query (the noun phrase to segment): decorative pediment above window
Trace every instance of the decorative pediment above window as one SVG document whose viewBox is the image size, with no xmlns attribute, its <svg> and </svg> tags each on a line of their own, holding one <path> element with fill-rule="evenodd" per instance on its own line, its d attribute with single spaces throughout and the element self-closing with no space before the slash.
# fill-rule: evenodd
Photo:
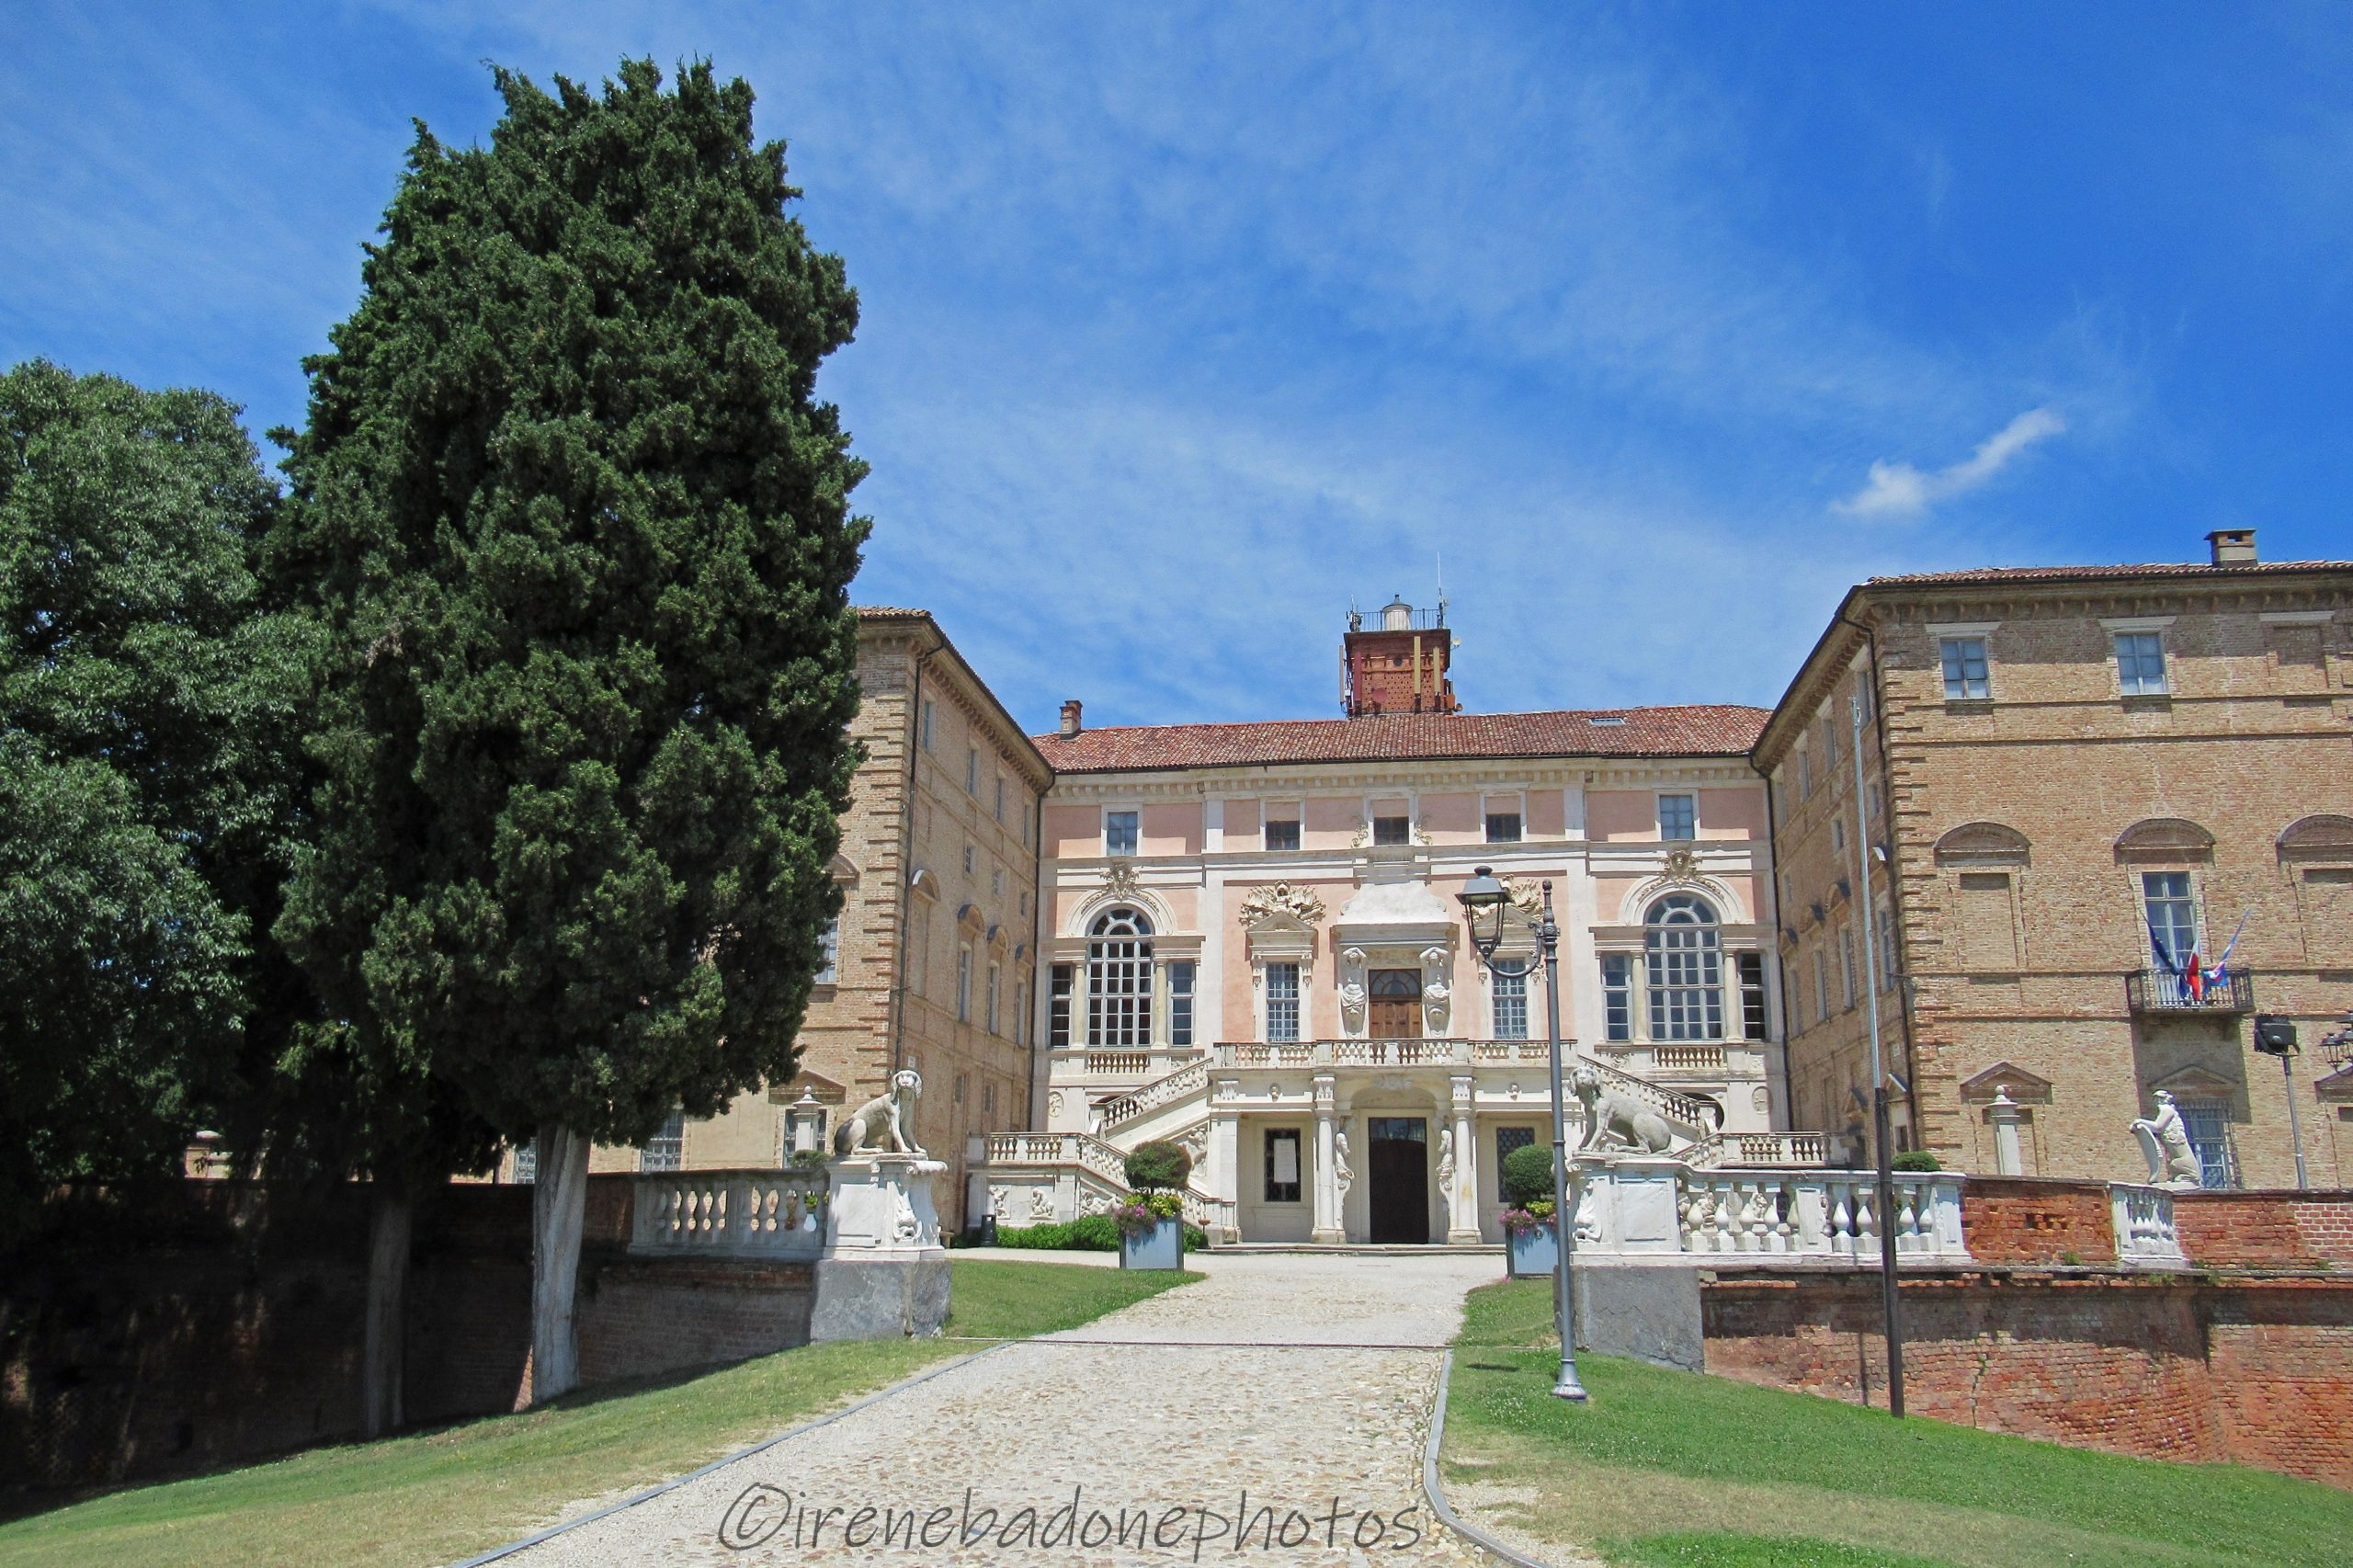
<svg viewBox="0 0 2353 1568">
<path fill-rule="evenodd" d="M 2180 819 L 2147 819 L 2128 828 L 2115 842 L 2115 854 L 2118 864 L 2174 864 L 2211 862 L 2214 840 L 2212 835 L 2197 824 Z"/>
<path fill-rule="evenodd" d="M 830 858 L 827 868 L 827 874 L 832 880 L 845 886 L 854 884 L 858 881 L 859 875 L 858 869 L 844 854 L 837 852 Z"/>
<path fill-rule="evenodd" d="M 960 933 L 969 937 L 980 937 L 986 928 L 985 920 L 976 904 L 966 903 L 958 908 L 955 918 Z"/>
<path fill-rule="evenodd" d="M 1991 1103 L 1999 1092 L 2006 1091 L 2013 1103 L 2022 1105 L 2051 1105 L 2053 1086 L 2050 1080 L 2004 1060 L 1963 1081 L 1960 1089 L 1964 1103 Z"/>
<path fill-rule="evenodd" d="M 2353 817 L 2325 813 L 2302 817 L 2281 833 L 2276 844 L 2280 861 L 2306 861 L 2325 863 L 2353 863 Z"/>
<path fill-rule="evenodd" d="M 1284 881 L 1253 890 L 1242 902 L 1238 912 L 1240 923 L 1247 929 L 1274 919 L 1286 918 L 1311 928 L 1323 919 L 1325 912 L 1321 900 L 1310 890 Z"/>
<path fill-rule="evenodd" d="M 2316 1097 L 2324 1103 L 2343 1104 L 2353 1103 L 2353 1064 L 2349 1064 L 2317 1081 L 2315 1087 Z"/>
<path fill-rule="evenodd" d="M 2029 840 L 2019 831 L 1997 823 L 1981 821 L 1965 824 L 1948 831 L 1936 844 L 1934 853 L 1938 867 L 2026 867 L 2029 862 Z"/>
</svg>

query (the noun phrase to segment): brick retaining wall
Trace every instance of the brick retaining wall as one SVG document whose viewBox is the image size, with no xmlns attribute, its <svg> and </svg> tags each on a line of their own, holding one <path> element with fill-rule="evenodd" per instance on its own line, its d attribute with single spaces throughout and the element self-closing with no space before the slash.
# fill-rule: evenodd
<svg viewBox="0 0 2353 1568">
<path fill-rule="evenodd" d="M 1969 1256 L 1981 1262 L 2050 1265 L 2113 1263 L 2117 1256 L 2110 1195 L 2106 1185 L 2088 1182 L 1969 1176 L 1962 1186 L 1962 1227 Z"/>
<path fill-rule="evenodd" d="M 2200 1276 L 1985 1269 L 1906 1278 L 1903 1287 L 1907 1411 L 1993 1430 L 2155 1459 L 2241 1461 L 2353 1488 L 2353 1280 L 2220 1281 Z M 1877 1279 L 1867 1274 L 1725 1274 L 1701 1286 L 1708 1372 L 1885 1407 L 1886 1381 Z"/>
<path fill-rule="evenodd" d="M 2176 1224 L 2185 1250 L 2195 1263 L 2215 1267 L 2353 1267 L 2353 1192 L 2226 1191 L 2183 1192 L 2175 1198 Z"/>
</svg>

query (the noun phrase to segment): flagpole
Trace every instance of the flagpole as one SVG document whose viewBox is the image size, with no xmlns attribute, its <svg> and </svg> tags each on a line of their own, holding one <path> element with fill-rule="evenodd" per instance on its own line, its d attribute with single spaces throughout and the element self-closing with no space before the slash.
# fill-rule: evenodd
<svg viewBox="0 0 2353 1568">
<path fill-rule="evenodd" d="M 1899 1419 L 1904 1415 L 1902 1335 L 1897 1274 L 1897 1243 L 1892 1164 L 1890 1114 L 1881 1045 L 1878 996 L 1880 978 L 1876 949 L 1870 867 L 1873 842 L 1866 805 L 1860 676 L 1850 704 L 1857 830 L 1855 840 L 1859 876 L 1859 920 L 1863 929 L 1864 990 L 1868 1002 L 1874 1140 L 1876 1147 L 1875 1186 L 1881 1248 L 1881 1292 L 1890 1415 Z"/>
</svg>

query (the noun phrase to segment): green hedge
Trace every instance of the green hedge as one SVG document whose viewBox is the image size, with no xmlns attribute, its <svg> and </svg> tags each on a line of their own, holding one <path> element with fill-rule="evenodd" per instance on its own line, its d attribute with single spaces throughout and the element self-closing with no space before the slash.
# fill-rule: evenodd
<svg viewBox="0 0 2353 1568">
<path fill-rule="evenodd" d="M 1924 1150 L 1911 1150 L 1898 1153 L 1893 1155 L 1890 1164 L 1891 1170 L 1907 1172 L 1935 1172 L 1940 1170 L 1940 1162 L 1934 1153 Z"/>
<path fill-rule="evenodd" d="M 1523 1206 L 1534 1200 L 1550 1201 L 1553 1197 L 1553 1151 L 1549 1143 L 1530 1143 L 1512 1151 L 1503 1161 L 1499 1178 L 1507 1201 Z"/>
<path fill-rule="evenodd" d="M 1011 1248 L 1117 1252 L 1121 1245 L 1118 1224 L 1108 1215 L 1089 1215 L 1069 1222 L 1017 1227 L 998 1227 L 995 1244 Z M 1205 1250 L 1207 1238 L 1199 1227 L 1188 1222 L 1182 1227 L 1185 1251 Z"/>
</svg>

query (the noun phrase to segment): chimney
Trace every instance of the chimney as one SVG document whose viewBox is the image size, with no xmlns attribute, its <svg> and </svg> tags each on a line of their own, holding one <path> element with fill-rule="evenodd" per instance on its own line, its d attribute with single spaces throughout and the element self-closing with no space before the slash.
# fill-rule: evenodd
<svg viewBox="0 0 2353 1568">
<path fill-rule="evenodd" d="M 2256 563 L 2257 560 L 2256 542 L 2256 530 L 2250 528 L 2219 529 L 2211 531 L 2206 536 L 2210 543 L 2211 564 L 2217 566 Z"/>
<path fill-rule="evenodd" d="M 1074 737 L 1080 733 L 1082 727 L 1082 704 L 1080 699 L 1066 699 L 1061 706 L 1060 733 L 1063 738 Z"/>
</svg>

